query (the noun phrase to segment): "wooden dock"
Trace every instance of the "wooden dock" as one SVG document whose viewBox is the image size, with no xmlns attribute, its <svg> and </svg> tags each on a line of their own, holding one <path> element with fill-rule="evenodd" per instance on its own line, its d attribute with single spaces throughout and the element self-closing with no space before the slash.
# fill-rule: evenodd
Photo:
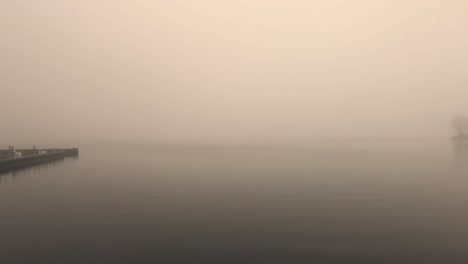
<svg viewBox="0 0 468 264">
<path fill-rule="evenodd" d="M 15 149 L 4 150 L 0 151 L 4 154 L 3 159 L 0 159 L 0 173 L 20 169 L 50 162 L 66 158 L 67 157 L 79 157 L 79 148 L 72 148 L 70 149 L 45 149 L 41 150 L 33 149 L 25 149 L 13 150 Z M 11 157 L 7 156 L 5 159 L 5 153 L 9 153 L 9 151 L 13 153 L 15 152 L 23 154 L 24 152 L 24 156 L 18 157 Z"/>
</svg>

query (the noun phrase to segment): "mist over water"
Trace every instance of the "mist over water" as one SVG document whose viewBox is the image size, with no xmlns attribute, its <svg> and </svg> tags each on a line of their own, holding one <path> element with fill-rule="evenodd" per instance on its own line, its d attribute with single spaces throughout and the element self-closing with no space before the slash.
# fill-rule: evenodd
<svg viewBox="0 0 468 264">
<path fill-rule="evenodd" d="M 468 1 L 416 0 L 169 0 L 66 0 L 0 0 L 0 148 L 80 148 L 80 156 L 0 175 L 0 263 L 382 263 L 466 263 L 468 259 L 468 200 L 468 148 L 466 143 L 449 141 L 455 132 L 450 126 L 451 116 L 467 114 L 468 22 Z"/>
<path fill-rule="evenodd" d="M 369 147 L 331 144 L 305 148 L 269 146 L 245 147 L 155 147 L 129 146 L 83 147 L 79 159 L 67 159 L 61 162 L 2 175 L 0 181 L 1 254 L 11 263 L 27 263 L 36 260 L 52 263 L 181 263 L 206 261 L 210 263 L 344 263 L 460 263 L 468 259 L 466 251 L 468 244 L 468 216 L 466 212 L 468 177 L 468 156 L 466 151 L 457 151 L 445 142 L 439 145 L 407 144 L 398 146 L 382 144 Z"/>
</svg>

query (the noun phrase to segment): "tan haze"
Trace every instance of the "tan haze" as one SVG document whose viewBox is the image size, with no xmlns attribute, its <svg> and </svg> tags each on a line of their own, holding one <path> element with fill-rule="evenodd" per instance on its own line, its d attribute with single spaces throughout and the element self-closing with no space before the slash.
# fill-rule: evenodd
<svg viewBox="0 0 468 264">
<path fill-rule="evenodd" d="M 449 123 L 452 114 L 468 113 L 468 27 L 468 1 L 416 0 L 231 0 L 129 0 L 125 1 L 111 0 L 0 0 L 0 122 L 2 129 L 1 145 L 13 142 L 120 140 L 148 140 L 158 142 L 309 142 L 322 139 L 383 138 L 439 138 L 443 140 L 453 135 Z"/>
</svg>

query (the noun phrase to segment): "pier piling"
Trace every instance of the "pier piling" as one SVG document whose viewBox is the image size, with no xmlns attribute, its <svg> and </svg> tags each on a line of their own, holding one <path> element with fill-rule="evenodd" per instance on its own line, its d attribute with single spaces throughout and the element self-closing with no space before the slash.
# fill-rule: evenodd
<svg viewBox="0 0 468 264">
<path fill-rule="evenodd" d="M 61 159 L 68 157 L 79 157 L 79 148 L 63 149 L 45 149 L 39 150 L 35 148 L 31 149 L 16 149 L 10 145 L 8 150 L 0 150 L 0 173 L 24 168 L 45 163 Z M 21 155 L 15 155 L 15 153 L 21 153 Z"/>
</svg>

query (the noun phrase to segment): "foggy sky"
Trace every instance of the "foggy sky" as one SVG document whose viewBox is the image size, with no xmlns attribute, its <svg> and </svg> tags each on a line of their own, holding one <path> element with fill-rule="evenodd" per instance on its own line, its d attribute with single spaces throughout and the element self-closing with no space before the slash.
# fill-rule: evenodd
<svg viewBox="0 0 468 264">
<path fill-rule="evenodd" d="M 147 140 L 173 142 L 246 142 L 262 141 L 305 142 L 319 138 L 439 137 L 444 139 L 452 135 L 449 123 L 452 114 L 468 113 L 468 27 L 468 1 L 416 0 L 167 0 L 40 0 L 0 0 L 0 105 L 1 143 L 61 140 Z"/>
</svg>

